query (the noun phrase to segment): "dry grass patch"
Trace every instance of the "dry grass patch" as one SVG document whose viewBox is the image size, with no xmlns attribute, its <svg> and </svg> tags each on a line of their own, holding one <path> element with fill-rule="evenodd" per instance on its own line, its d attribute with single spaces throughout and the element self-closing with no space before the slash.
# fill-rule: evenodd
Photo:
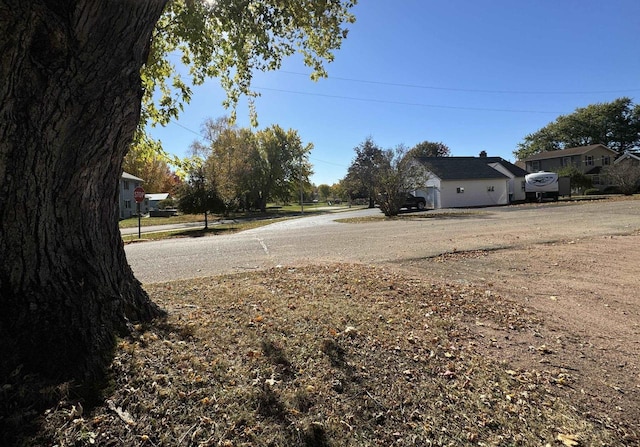
<svg viewBox="0 0 640 447">
<path fill-rule="evenodd" d="M 387 270 L 357 265 L 335 265 L 287 268 L 147 286 L 151 297 L 170 312 L 167 320 L 148 327 L 138 327 L 134 336 L 120 341 L 112 367 L 114 386 L 103 405 L 83 414 L 75 401 L 65 400 L 45 414 L 43 429 L 32 445 L 267 446 L 371 446 L 447 445 L 464 446 L 625 445 L 629 440 L 622 429 L 589 420 L 555 393 L 558 387 L 571 386 L 571 377 L 544 370 L 512 370 L 507 363 L 495 363 L 477 353 L 475 336 L 467 323 L 487 324 L 513 331 L 528 331 L 539 323 L 535 316 L 522 307 L 487 292 L 462 285 L 436 285 Z"/>
<path fill-rule="evenodd" d="M 468 210 L 456 211 L 451 211 L 447 210 L 443 211 L 439 210 L 434 210 L 430 211 L 407 211 L 401 212 L 397 215 L 392 217 L 381 215 L 336 219 L 335 222 L 346 223 L 358 223 L 377 222 L 397 220 L 411 220 L 434 219 L 449 219 L 475 217 L 483 216 L 489 214 L 485 211 Z"/>
</svg>

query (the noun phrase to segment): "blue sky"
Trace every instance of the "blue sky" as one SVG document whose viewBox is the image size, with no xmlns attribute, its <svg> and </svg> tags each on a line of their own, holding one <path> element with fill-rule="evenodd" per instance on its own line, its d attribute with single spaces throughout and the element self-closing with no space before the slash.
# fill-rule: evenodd
<svg viewBox="0 0 640 447">
<path fill-rule="evenodd" d="M 640 93 L 640 0 L 361 0 L 353 11 L 357 20 L 332 63 L 327 65 L 329 78 L 314 82 L 309 79 L 309 71 L 297 57 L 286 60 L 279 72 L 257 73 L 252 86 L 262 95 L 256 101 L 260 129 L 274 124 L 297 130 L 303 142 L 315 145 L 310 157 L 314 172 L 311 182 L 332 184 L 343 178 L 355 154 L 354 149 L 369 136 L 384 150 L 402 144 L 410 147 L 424 140 L 446 143 L 454 156 L 476 156 L 482 151 L 514 161 L 513 151 L 524 137 L 576 108 L 627 96 L 637 104 Z M 185 156 L 205 120 L 229 114 L 221 105 L 224 95 L 215 79 L 194 89 L 194 97 L 179 119 L 166 127 L 153 129 L 151 134 L 161 140 L 167 151 L 179 156 Z M 238 126 L 249 127 L 248 110 L 243 102 L 238 109 Z"/>
</svg>

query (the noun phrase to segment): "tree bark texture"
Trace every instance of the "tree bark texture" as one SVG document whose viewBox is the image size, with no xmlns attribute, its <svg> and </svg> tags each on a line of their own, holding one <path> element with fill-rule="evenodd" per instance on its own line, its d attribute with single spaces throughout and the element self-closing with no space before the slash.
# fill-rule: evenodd
<svg viewBox="0 0 640 447">
<path fill-rule="evenodd" d="M 117 221 L 117 200 L 122 161 L 130 144 L 139 119 L 141 99 L 140 69 L 146 59 L 153 30 L 167 0 L 0 0 L 0 351 L 3 361 L 0 371 L 22 364 L 29 369 L 56 378 L 74 378 L 84 381 L 100 377 L 108 363 L 116 334 L 126 330 L 128 322 L 148 320 L 162 313 L 149 299 L 127 263 Z"/>
</svg>

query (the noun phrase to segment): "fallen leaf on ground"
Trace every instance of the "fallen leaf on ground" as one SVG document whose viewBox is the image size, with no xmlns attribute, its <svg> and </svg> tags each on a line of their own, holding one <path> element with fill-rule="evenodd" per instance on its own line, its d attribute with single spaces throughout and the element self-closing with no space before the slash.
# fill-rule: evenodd
<svg viewBox="0 0 640 447">
<path fill-rule="evenodd" d="M 557 440 L 562 442 L 565 446 L 572 447 L 577 447 L 581 445 L 579 438 L 577 435 L 558 434 L 557 439 Z"/>
</svg>

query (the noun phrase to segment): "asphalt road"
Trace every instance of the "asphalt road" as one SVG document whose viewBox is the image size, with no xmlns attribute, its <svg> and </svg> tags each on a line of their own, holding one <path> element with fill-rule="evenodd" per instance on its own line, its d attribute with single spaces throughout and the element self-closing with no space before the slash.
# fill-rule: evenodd
<svg viewBox="0 0 640 447">
<path fill-rule="evenodd" d="M 640 200 L 624 200 L 550 204 L 536 204 L 468 210 L 452 210 L 441 212 L 439 217 L 425 218 L 438 212 L 415 213 L 416 219 L 366 221 L 359 223 L 338 223 L 336 219 L 382 214 L 376 209 L 305 217 L 275 223 L 236 234 L 154 241 L 127 245 L 126 250 L 128 260 L 139 280 L 144 283 L 157 282 L 266 268 L 280 265 L 285 266 L 322 262 L 359 262 L 372 264 L 403 263 L 448 252 L 507 247 L 518 247 L 564 240 L 591 238 L 617 234 L 627 234 L 640 229 Z"/>
</svg>

